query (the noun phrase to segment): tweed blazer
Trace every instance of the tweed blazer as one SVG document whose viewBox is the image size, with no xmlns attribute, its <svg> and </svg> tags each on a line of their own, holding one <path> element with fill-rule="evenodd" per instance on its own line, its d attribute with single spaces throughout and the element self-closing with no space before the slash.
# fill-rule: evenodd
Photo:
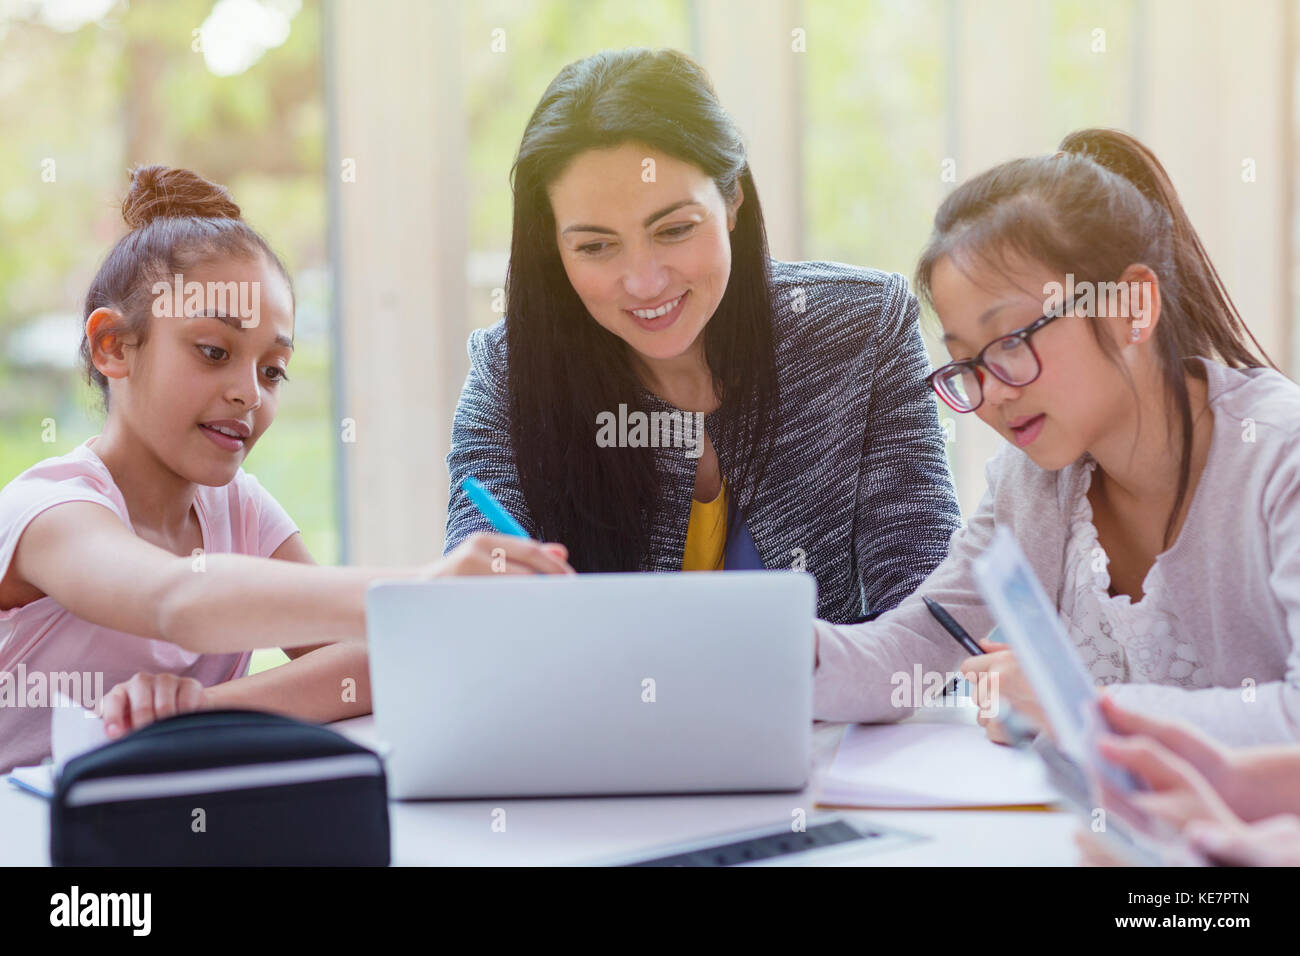
<svg viewBox="0 0 1300 956">
<path fill-rule="evenodd" d="M 919 306 L 903 276 L 832 262 L 772 262 L 776 364 L 780 397 L 772 459 L 745 522 L 765 569 L 803 568 L 816 577 L 818 617 L 837 623 L 861 620 L 898 605 L 944 557 L 960 521 L 933 394 L 924 380 L 930 368 L 918 327 Z M 472 532 L 492 529 L 459 487 L 466 475 L 475 474 L 531 534 L 537 529 L 520 489 L 509 440 L 505 320 L 471 334 L 468 345 L 471 366 L 454 416 L 451 450 L 447 458 L 451 487 L 445 543 L 448 552 Z M 661 472 L 661 500 L 653 515 L 641 571 L 680 571 L 698 461 L 678 448 L 658 448 L 655 453 Z M 738 450 L 717 439 L 723 407 L 703 418 L 725 478 Z M 678 412 L 644 389 L 637 398 L 646 411 Z"/>
</svg>

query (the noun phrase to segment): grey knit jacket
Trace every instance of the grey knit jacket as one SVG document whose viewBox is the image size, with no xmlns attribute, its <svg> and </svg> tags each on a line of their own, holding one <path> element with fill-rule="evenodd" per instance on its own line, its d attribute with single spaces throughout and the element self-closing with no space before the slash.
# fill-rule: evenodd
<svg viewBox="0 0 1300 956">
<path fill-rule="evenodd" d="M 780 397 L 773 457 L 745 522 L 765 568 L 803 567 L 817 578 L 819 618 L 838 623 L 860 620 L 898 605 L 943 558 L 960 521 L 933 396 L 925 381 L 929 365 L 918 328 L 919 307 L 903 276 L 831 262 L 772 261 L 776 360 Z M 531 534 L 537 529 L 520 490 L 509 439 L 504 320 L 469 336 L 471 366 L 455 413 L 448 465 L 451 488 L 444 551 L 449 551 L 470 534 L 492 528 L 459 488 L 466 475 L 476 475 Z M 663 499 L 649 530 L 650 548 L 641 561 L 642 571 L 681 570 L 697 460 L 677 448 L 657 449 Z M 716 439 L 718 410 L 704 418 L 725 477 L 737 451 Z M 651 410 L 672 411 L 672 407 L 645 392 Z"/>
</svg>

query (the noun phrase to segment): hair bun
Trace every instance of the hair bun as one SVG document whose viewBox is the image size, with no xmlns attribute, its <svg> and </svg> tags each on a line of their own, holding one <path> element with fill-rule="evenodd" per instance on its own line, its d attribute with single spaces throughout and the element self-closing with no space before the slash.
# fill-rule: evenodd
<svg viewBox="0 0 1300 956">
<path fill-rule="evenodd" d="M 159 218 L 181 217 L 241 219 L 241 211 L 225 187 L 205 179 L 190 170 L 155 165 L 136 167 L 131 173 L 131 184 L 122 206 L 123 219 L 131 229 L 138 229 Z"/>
</svg>

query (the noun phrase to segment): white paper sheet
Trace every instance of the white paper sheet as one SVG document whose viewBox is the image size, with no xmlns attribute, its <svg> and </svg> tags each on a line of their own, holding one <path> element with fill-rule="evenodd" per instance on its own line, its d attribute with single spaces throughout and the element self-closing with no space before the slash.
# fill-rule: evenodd
<svg viewBox="0 0 1300 956">
<path fill-rule="evenodd" d="M 823 783 L 818 803 L 825 806 L 884 808 L 946 808 L 1038 805 L 1057 802 L 1057 794 L 1048 782 L 1040 761 L 1033 754 L 991 742 L 981 727 L 965 721 L 926 722 L 911 720 L 894 725 L 849 725 Z"/>
<path fill-rule="evenodd" d="M 53 761 L 36 766 L 14 768 L 10 773 L 10 780 L 23 788 L 48 797 L 53 795 L 54 785 L 65 764 L 75 756 L 108 742 L 102 718 L 87 710 L 56 692 L 54 705 L 51 709 L 51 742 Z"/>
<path fill-rule="evenodd" d="M 108 742 L 102 717 L 88 711 L 59 694 L 51 718 L 51 742 L 56 776 L 61 772 L 64 765 L 75 756 Z"/>
</svg>

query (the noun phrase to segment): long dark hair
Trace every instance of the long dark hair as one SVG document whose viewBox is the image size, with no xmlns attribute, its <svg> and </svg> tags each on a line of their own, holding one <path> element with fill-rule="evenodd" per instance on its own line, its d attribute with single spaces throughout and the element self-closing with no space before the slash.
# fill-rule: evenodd
<svg viewBox="0 0 1300 956">
<path fill-rule="evenodd" d="M 506 334 L 511 440 L 521 488 L 542 539 L 565 542 L 574 568 L 589 571 L 638 570 L 645 558 L 650 525 L 659 507 L 660 478 L 653 448 L 598 448 L 595 438 L 598 413 L 616 412 L 620 403 L 645 410 L 647 394 L 635 374 L 627 344 L 592 319 L 568 279 L 557 248 L 555 220 L 546 189 L 579 153 L 635 142 L 696 166 L 713 180 L 728 203 L 743 189 L 743 200 L 731 235 L 732 269 L 725 293 L 704 331 L 705 356 L 721 401 L 720 434 L 710 435 L 716 446 L 736 450 L 727 474 L 729 531 L 735 529 L 748 511 L 770 455 L 777 399 L 770 266 L 764 222 L 740 131 L 720 105 L 704 70 L 683 54 L 670 50 L 604 51 L 566 66 L 551 83 L 529 120 L 511 174 L 514 197 L 513 231 L 506 289 Z"/>
<path fill-rule="evenodd" d="M 1200 374 L 1199 365 L 1186 363 L 1192 357 L 1210 358 L 1234 368 L 1275 366 L 1244 323 L 1179 200 L 1165 168 L 1145 145 L 1122 131 L 1093 128 L 1066 135 L 1055 155 L 1018 159 L 1001 164 L 969 180 L 950 194 L 935 216 L 933 233 L 916 270 L 916 288 L 932 305 L 930 284 L 933 268 L 945 256 L 977 261 L 998 269 L 1014 254 L 1093 283 L 1116 281 L 1130 264 L 1145 263 L 1159 278 L 1162 306 L 1154 342 L 1170 408 L 1180 424 L 1182 446 L 1178 492 L 1164 532 L 1167 547 L 1190 484 L 1193 425 L 1186 373 Z M 1090 318 L 1094 336 L 1105 353 L 1118 363 L 1117 348 L 1097 318 Z"/>
</svg>

